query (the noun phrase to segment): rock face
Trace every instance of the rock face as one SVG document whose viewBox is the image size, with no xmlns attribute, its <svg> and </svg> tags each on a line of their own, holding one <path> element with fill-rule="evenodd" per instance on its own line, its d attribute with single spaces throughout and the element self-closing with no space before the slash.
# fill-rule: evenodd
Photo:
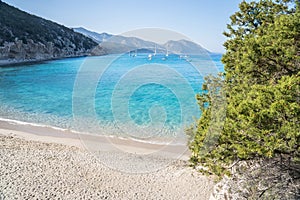
<svg viewBox="0 0 300 200">
<path fill-rule="evenodd" d="M 16 61 L 41 60 L 77 56 L 88 55 L 91 50 L 97 45 L 97 43 L 81 34 L 75 32 L 71 29 L 55 23 L 27 13 L 8 5 L 0 0 L 0 60 L 14 60 Z M 100 55 L 103 52 L 99 51 Z"/>
<path fill-rule="evenodd" d="M 23 43 L 23 41 L 16 38 L 14 42 L 4 42 L 3 46 L 0 47 L 0 59 L 11 59 L 23 61 L 30 60 L 37 60 L 52 59 L 56 58 L 76 56 L 87 55 L 88 51 L 86 51 L 88 50 L 83 48 L 75 51 L 74 48 L 70 47 L 66 47 L 61 49 L 55 46 L 53 42 L 48 42 L 45 44 L 41 42 L 39 42 L 35 43 L 34 41 L 30 39 L 26 40 L 27 43 Z"/>
</svg>

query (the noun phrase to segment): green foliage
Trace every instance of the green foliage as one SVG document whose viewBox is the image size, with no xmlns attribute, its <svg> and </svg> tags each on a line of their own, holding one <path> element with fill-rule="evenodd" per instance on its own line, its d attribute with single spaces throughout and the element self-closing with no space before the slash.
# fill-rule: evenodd
<svg viewBox="0 0 300 200">
<path fill-rule="evenodd" d="M 25 43 L 30 39 L 37 43 L 37 42 L 41 42 L 42 44 L 47 45 L 47 42 L 53 42 L 55 46 L 62 48 L 67 47 L 63 44 L 73 43 L 77 48 L 82 49 L 82 48 L 89 49 L 93 48 L 97 45 L 94 41 L 80 34 L 73 31 L 73 30 L 58 24 L 27 13 L 8 5 L 5 3 L 0 1 L 0 47 L 5 42 L 14 42 L 16 38 L 20 39 Z"/>
<path fill-rule="evenodd" d="M 206 92 L 199 94 L 197 98 L 202 114 L 195 128 L 191 128 L 187 131 L 191 138 L 189 145 L 192 152 L 191 163 L 195 166 L 201 165 L 203 171 L 221 176 L 229 172 L 231 165 L 241 160 L 249 160 L 257 158 L 271 158 L 288 157 L 288 162 L 298 163 L 300 159 L 300 60 L 300 19 L 299 6 L 294 1 L 282 0 L 273 1 L 267 0 L 248 3 L 244 1 L 240 4 L 240 11 L 231 16 L 231 22 L 228 26 L 228 32 L 224 33 L 228 38 L 224 45 L 227 48 L 222 60 L 225 65 L 225 76 L 206 81 L 205 88 Z M 209 150 L 204 148 L 207 143 L 207 138 L 212 135 L 215 141 L 209 144 Z M 220 109 L 220 100 L 226 103 L 225 110 Z M 210 130 L 212 126 L 218 126 L 219 133 Z M 287 170 L 292 170 L 287 162 L 285 166 Z M 221 97 L 218 101 L 212 102 L 216 97 Z M 220 88 L 220 80 L 223 80 L 223 86 Z M 222 112 L 226 113 L 226 118 L 222 117 Z M 299 178 L 299 169 L 296 176 Z M 214 113 L 214 109 L 219 111 Z M 222 124 L 220 119 L 224 119 Z"/>
</svg>

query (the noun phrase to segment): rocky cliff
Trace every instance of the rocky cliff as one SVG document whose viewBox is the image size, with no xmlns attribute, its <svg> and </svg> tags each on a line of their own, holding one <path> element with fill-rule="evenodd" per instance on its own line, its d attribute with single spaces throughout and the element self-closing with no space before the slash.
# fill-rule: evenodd
<svg viewBox="0 0 300 200">
<path fill-rule="evenodd" d="M 17 62 L 25 61 L 50 59 L 67 57 L 88 55 L 93 48 L 98 45 L 97 43 L 81 34 L 73 31 L 73 30 L 58 24 L 27 13 L 11 6 L 5 3 L 0 0 L 0 60 L 9 60 Z M 99 54 L 101 54 L 101 50 L 99 50 Z"/>
</svg>

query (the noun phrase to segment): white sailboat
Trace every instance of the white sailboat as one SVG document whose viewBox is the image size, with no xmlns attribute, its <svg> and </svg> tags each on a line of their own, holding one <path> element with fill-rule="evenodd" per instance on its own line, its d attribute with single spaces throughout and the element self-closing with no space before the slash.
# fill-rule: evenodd
<svg viewBox="0 0 300 200">
<path fill-rule="evenodd" d="M 154 56 L 156 56 L 157 51 L 156 50 L 156 44 L 155 46 L 154 53 L 153 54 L 149 54 L 148 56 L 148 60 L 152 60 L 153 55 Z"/>
<path fill-rule="evenodd" d="M 168 57 L 169 56 L 168 49 L 167 47 L 167 51 L 165 55 L 165 56 L 161 59 L 165 61 Z"/>
<path fill-rule="evenodd" d="M 134 57 L 138 56 L 137 55 L 137 48 L 135 51 Z"/>
</svg>

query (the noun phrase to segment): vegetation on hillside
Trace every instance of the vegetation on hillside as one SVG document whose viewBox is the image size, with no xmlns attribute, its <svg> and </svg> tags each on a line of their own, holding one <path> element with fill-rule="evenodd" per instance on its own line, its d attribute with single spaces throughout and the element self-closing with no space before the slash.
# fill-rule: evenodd
<svg viewBox="0 0 300 200">
<path fill-rule="evenodd" d="M 16 42 L 17 46 L 15 51 L 19 53 L 20 52 L 24 51 L 23 54 L 28 53 L 32 48 L 34 51 L 34 46 L 32 47 L 32 43 L 40 45 L 37 47 L 41 51 L 42 47 L 46 48 L 49 54 L 54 53 L 55 50 L 52 51 L 53 47 L 58 53 L 56 54 L 66 54 L 67 51 L 70 54 L 74 54 L 77 52 L 84 52 L 98 45 L 93 40 L 73 31 L 73 30 L 58 24 L 33 15 L 27 13 L 11 6 L 1 1 L 0 2 L 0 46 L 12 46 L 8 44 Z M 29 42 L 31 46 L 25 47 Z M 12 52 L 12 57 L 13 57 L 15 52 Z M 2 55 L 6 52 L 3 50 Z M 64 52 L 60 52 L 60 50 L 64 50 Z"/>
<path fill-rule="evenodd" d="M 295 199 L 300 198 L 299 182 L 300 176 L 300 48 L 300 12 L 299 1 L 287 0 L 263 0 L 248 3 L 244 0 L 239 6 L 240 10 L 231 16 L 231 22 L 228 26 L 228 32 L 224 33 L 228 39 L 225 43 L 226 52 L 222 59 L 225 66 L 225 73 L 219 78 L 208 78 L 203 86 L 206 91 L 197 96 L 202 114 L 195 127 L 186 131 L 191 137 L 189 144 L 192 153 L 191 162 L 194 167 L 201 166 L 201 171 L 222 177 L 226 174 L 234 177 L 234 170 L 240 172 L 240 176 L 234 179 L 243 179 L 239 185 L 240 189 L 233 190 L 248 199 Z M 220 104 L 213 104 L 221 100 L 226 103 L 226 109 L 216 112 L 212 111 Z M 220 117 L 222 113 L 226 116 L 223 121 L 217 120 L 218 126 L 211 122 Z M 207 138 L 214 138 L 216 142 L 207 143 Z M 211 129 L 210 126 L 217 126 L 219 129 Z M 256 182 L 250 181 L 255 177 Z"/>
</svg>

